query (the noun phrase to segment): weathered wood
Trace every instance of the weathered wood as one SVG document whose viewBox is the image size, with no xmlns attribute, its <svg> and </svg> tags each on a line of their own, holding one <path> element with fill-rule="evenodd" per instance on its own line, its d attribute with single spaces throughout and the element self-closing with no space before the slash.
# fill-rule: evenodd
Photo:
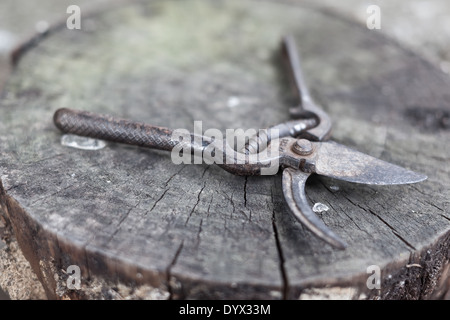
<svg viewBox="0 0 450 320">
<path fill-rule="evenodd" d="M 449 196 L 449 106 L 449 79 L 421 58 L 375 32 L 327 12 L 300 6 L 294 0 L 276 4 L 264 1 L 184 2 L 163 1 L 129 6 L 86 19 L 82 31 L 60 29 L 23 56 L 6 88 L 1 105 L 0 139 L 1 201 L 3 215 L 8 219 L 23 251 L 51 298 L 275 298 L 315 298 L 336 293 L 339 297 L 362 298 L 431 298 L 446 285 L 439 277 L 448 268 L 450 235 Z M 53 112 L 61 106 L 107 113 L 163 126 L 193 130 L 194 120 L 203 120 L 203 129 L 259 128 L 287 120 L 290 97 L 278 50 L 281 36 L 287 32 L 293 33 L 300 46 L 308 82 L 317 101 L 330 113 L 334 126 L 333 139 L 372 155 L 429 175 L 427 182 L 412 186 L 368 187 L 315 177 L 309 182 L 307 192 L 312 203 L 321 202 L 331 208 L 320 217 L 351 246 L 345 251 L 336 251 L 316 239 L 289 214 L 282 198 L 279 176 L 243 178 L 231 175 L 215 166 L 199 165 L 174 166 L 168 153 L 112 144 L 99 151 L 82 151 L 61 146 L 61 135 L 52 123 Z M 77 264 L 82 270 L 82 290 L 66 290 L 64 269 Z M 381 291 L 367 288 L 367 267 L 377 265 L 383 270 Z"/>
</svg>

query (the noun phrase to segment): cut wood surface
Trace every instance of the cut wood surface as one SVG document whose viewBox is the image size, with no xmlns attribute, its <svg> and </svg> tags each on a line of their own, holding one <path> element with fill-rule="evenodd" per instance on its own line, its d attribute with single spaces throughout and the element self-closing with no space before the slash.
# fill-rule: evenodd
<svg viewBox="0 0 450 320">
<path fill-rule="evenodd" d="M 450 236 L 449 192 L 450 80 L 430 63 L 366 26 L 316 8 L 301 6 L 299 1 L 170 1 L 132 4 L 84 18 L 82 30 L 57 29 L 22 55 L 6 87 L 0 105 L 0 201 L 2 213 L 50 298 L 142 298 L 146 299 L 225 298 L 303 299 L 312 298 L 441 298 L 448 288 L 445 276 L 448 272 Z M 53 112 L 62 107 L 93 111 L 167 127 L 194 130 L 194 121 L 202 121 L 202 129 L 262 128 L 288 120 L 288 110 L 293 101 L 279 50 L 282 35 L 293 34 L 299 46 L 307 80 L 314 97 L 330 115 L 333 122 L 333 140 L 382 159 L 427 175 L 427 181 L 415 185 L 380 187 L 358 185 L 315 176 L 306 185 L 311 204 L 324 203 L 329 209 L 318 216 L 350 246 L 344 251 L 337 251 L 314 237 L 288 211 L 281 192 L 281 176 L 248 177 L 234 176 L 212 165 L 174 165 L 170 153 L 110 143 L 102 150 L 80 150 L 61 145 L 61 134 L 52 123 Z M 72 265 L 81 267 L 81 289 L 66 289 L 67 268 Z M 367 287 L 369 266 L 381 267 L 381 290 Z"/>
</svg>

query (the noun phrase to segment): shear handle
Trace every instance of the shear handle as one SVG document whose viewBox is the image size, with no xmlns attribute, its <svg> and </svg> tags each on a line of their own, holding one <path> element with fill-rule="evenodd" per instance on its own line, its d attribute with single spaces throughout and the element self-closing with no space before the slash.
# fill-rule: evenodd
<svg viewBox="0 0 450 320">
<path fill-rule="evenodd" d="M 284 197 L 291 211 L 297 219 L 299 221 L 305 226 L 315 235 L 335 248 L 343 250 L 347 247 L 346 243 L 326 226 L 314 213 L 310 207 L 305 192 L 305 188 L 306 182 L 310 175 L 310 173 L 306 173 L 301 171 L 290 168 L 286 168 L 283 172 L 282 184 Z"/>
<path fill-rule="evenodd" d="M 188 133 L 180 137 L 176 130 L 152 125 L 85 111 L 63 108 L 56 111 L 54 115 L 54 124 L 63 132 L 93 138 L 143 147 L 168 151 L 187 152 L 195 156 L 201 156 L 207 163 L 216 164 L 228 172 L 238 175 L 262 175 L 269 174 L 265 169 L 269 168 L 272 175 L 276 173 L 280 165 L 299 167 L 300 159 L 289 157 L 290 152 L 285 152 L 295 140 L 294 138 L 273 139 L 263 151 L 253 154 L 247 154 L 235 150 L 227 143 L 226 139 L 216 140 L 206 136 L 201 136 Z"/>
<path fill-rule="evenodd" d="M 331 121 L 327 113 L 315 103 L 311 96 L 303 75 L 300 57 L 294 37 L 292 35 L 288 35 L 283 38 L 282 45 L 282 50 L 286 58 L 289 71 L 292 81 L 295 93 L 299 100 L 298 106 L 290 109 L 291 116 L 296 119 L 315 117 L 318 124 L 313 128 L 309 129 L 304 137 L 314 141 L 323 141 L 329 138 L 331 131 Z"/>
</svg>

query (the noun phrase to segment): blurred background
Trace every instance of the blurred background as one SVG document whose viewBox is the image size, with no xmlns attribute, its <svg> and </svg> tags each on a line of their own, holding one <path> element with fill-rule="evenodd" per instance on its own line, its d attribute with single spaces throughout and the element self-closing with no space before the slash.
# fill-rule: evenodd
<svg viewBox="0 0 450 320">
<path fill-rule="evenodd" d="M 380 8 L 380 29 L 372 32 L 379 32 L 396 41 L 425 58 L 445 73 L 450 75 L 450 3 L 446 0 L 412 0 L 406 1 L 394 0 L 349 0 L 338 2 L 334 0 L 297 0 L 296 2 L 324 8 L 337 12 L 344 17 L 358 21 L 363 25 L 367 24 L 369 6 L 376 5 Z M 69 5 L 79 5 L 83 16 L 84 8 L 95 6 L 108 6 L 114 2 L 110 0 L 42 0 L 38 1 L 24 0 L 1 0 L 0 5 L 0 92 L 12 69 L 10 62 L 11 52 L 21 43 L 25 41 L 35 34 L 45 32 L 49 26 L 56 22 L 63 21 L 68 17 L 66 10 Z M 21 262 L 14 265 L 6 264 L 5 254 L 1 252 L 10 249 L 0 239 L 0 300 L 9 298 L 10 294 L 3 291 L 1 287 L 10 286 L 4 281 L 24 281 L 32 276 L 30 267 L 26 265 L 26 260 L 17 257 Z M 39 298 L 39 294 L 31 294 L 27 297 L 11 297 L 14 298 Z M 15 280 L 8 280 L 7 274 L 14 275 Z M 255 1 L 255 5 L 260 5 L 260 1 Z M 15 254 L 20 256 L 20 250 Z"/>
<path fill-rule="evenodd" d="M 380 32 L 394 39 L 424 56 L 446 73 L 450 75 L 450 3 L 445 0 L 411 0 L 407 1 L 377 0 L 348 0 L 344 2 L 337 2 L 333 0 L 298 0 L 297 3 L 308 3 L 333 10 L 348 18 L 357 20 L 365 24 L 368 17 L 367 9 L 371 5 L 378 5 L 381 10 L 381 29 L 373 32 Z M 69 5 L 79 5 L 83 14 L 83 9 L 95 5 L 108 5 L 113 0 L 42 0 L 38 1 L 22 0 L 1 0 L 0 5 L 0 87 L 4 82 L 10 70 L 8 57 L 11 50 L 23 41 L 27 39 L 33 34 L 44 30 L 52 23 L 68 16 L 66 10 Z"/>
</svg>

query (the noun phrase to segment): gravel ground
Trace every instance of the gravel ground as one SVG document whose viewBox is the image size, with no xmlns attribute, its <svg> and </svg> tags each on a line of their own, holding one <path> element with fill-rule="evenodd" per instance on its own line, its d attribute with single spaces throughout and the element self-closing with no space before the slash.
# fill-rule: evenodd
<svg viewBox="0 0 450 320">
<path fill-rule="evenodd" d="M 370 5 L 378 5 L 381 11 L 381 29 L 372 31 L 382 33 L 394 39 L 428 59 L 445 73 L 450 74 L 450 13 L 450 5 L 447 0 L 411 0 L 407 1 L 377 0 L 368 1 L 364 0 L 346 0 L 345 4 L 334 0 L 325 0 L 315 1 L 309 0 L 312 4 L 323 6 L 336 11 L 344 16 L 360 21 L 364 27 L 370 14 L 366 12 Z M 10 71 L 9 60 L 9 54 L 17 45 L 38 31 L 46 28 L 48 24 L 67 16 L 66 9 L 71 4 L 79 5 L 82 9 L 89 5 L 107 3 L 112 1 L 102 0 L 42 0 L 38 1 L 22 0 L 1 0 L 0 5 L 0 90 Z M 30 299 L 42 297 L 42 292 L 26 261 L 15 244 L 7 246 L 0 242 L 0 270 L 9 270 L 0 275 L 0 283 L 13 299 Z M 0 300 L 8 297 L 0 288 Z M 12 249 L 17 251 L 15 257 L 11 258 Z"/>
</svg>

